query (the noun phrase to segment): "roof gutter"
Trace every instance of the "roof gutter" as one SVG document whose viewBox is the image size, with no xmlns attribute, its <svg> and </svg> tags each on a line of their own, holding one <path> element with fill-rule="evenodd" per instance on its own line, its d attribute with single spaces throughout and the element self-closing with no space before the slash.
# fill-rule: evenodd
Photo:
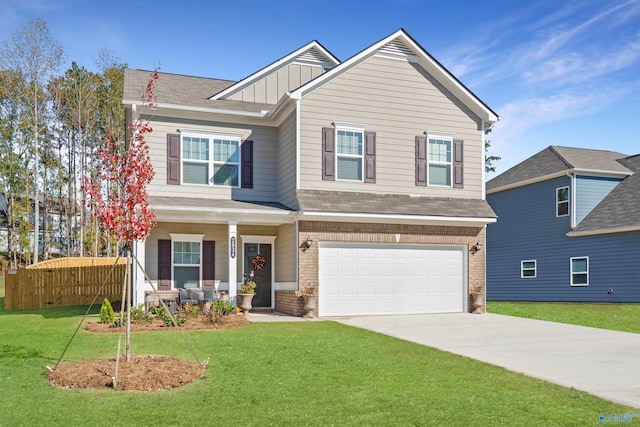
<svg viewBox="0 0 640 427">
<path fill-rule="evenodd" d="M 640 225 L 635 226 L 621 227 L 613 228 L 592 230 L 578 231 L 571 231 L 566 234 L 566 236 L 571 237 L 577 237 L 597 235 L 628 232 L 640 231 Z"/>
<path fill-rule="evenodd" d="M 174 104 L 158 103 L 155 108 L 161 108 L 185 111 L 219 114 L 221 114 L 257 118 L 264 118 L 268 116 L 269 110 L 258 112 L 252 112 L 232 110 L 218 109 L 202 107 L 198 107 L 178 105 Z M 137 101 L 123 100 L 123 104 L 129 105 L 137 105 L 142 106 L 143 102 Z"/>
<path fill-rule="evenodd" d="M 297 213 L 300 219 L 333 221 L 342 220 L 349 222 L 363 222 L 367 223 L 378 222 L 381 220 L 392 220 L 399 223 L 406 223 L 436 225 L 447 226 L 482 226 L 487 224 L 496 222 L 498 218 L 484 217 L 469 217 L 447 216 L 421 215 L 385 214 L 359 213 L 329 212 L 301 211 Z"/>
</svg>

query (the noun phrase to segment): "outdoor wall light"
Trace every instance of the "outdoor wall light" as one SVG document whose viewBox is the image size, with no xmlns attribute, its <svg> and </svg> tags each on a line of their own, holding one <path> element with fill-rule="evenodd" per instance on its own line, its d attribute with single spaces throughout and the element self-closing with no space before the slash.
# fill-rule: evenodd
<svg viewBox="0 0 640 427">
<path fill-rule="evenodd" d="M 302 242 L 299 248 L 304 252 L 312 246 L 313 239 L 309 236 L 308 236 L 306 240 Z"/>
<path fill-rule="evenodd" d="M 482 242 L 478 241 L 472 246 L 470 250 L 472 254 L 474 254 L 479 251 L 481 250 L 482 246 Z"/>
</svg>

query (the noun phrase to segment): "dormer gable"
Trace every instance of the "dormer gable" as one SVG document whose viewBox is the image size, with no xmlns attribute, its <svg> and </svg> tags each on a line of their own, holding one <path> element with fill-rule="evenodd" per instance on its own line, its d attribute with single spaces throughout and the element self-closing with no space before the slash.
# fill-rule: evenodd
<svg viewBox="0 0 640 427">
<path fill-rule="evenodd" d="M 317 41 L 313 41 L 291 53 L 218 93 L 210 97 L 211 100 L 229 100 L 269 104 L 277 104 L 283 95 L 300 87 L 338 65 L 341 62 Z"/>
</svg>

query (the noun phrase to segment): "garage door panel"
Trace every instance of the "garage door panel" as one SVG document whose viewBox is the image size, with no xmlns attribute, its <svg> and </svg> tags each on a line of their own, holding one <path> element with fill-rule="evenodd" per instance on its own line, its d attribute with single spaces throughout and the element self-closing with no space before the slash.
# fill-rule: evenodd
<svg viewBox="0 0 640 427">
<path fill-rule="evenodd" d="M 464 262 L 465 258 L 461 249 L 453 248 L 442 249 L 424 246 L 386 247 L 379 245 L 343 245 L 334 243 L 326 246 L 320 245 L 319 258 L 319 279 L 320 315 L 325 316 L 348 315 L 405 314 L 452 312 L 462 312 L 464 305 L 463 291 L 464 285 Z"/>
</svg>

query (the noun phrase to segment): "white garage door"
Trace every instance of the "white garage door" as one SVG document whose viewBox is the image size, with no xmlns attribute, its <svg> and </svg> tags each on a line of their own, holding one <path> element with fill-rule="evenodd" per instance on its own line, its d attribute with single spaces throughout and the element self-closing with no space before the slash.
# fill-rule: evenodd
<svg viewBox="0 0 640 427">
<path fill-rule="evenodd" d="M 343 243 L 320 243 L 319 252 L 319 316 L 404 314 L 462 312 L 465 306 L 464 295 L 465 274 L 463 249 L 459 247 L 419 246 L 352 245 Z"/>
</svg>

